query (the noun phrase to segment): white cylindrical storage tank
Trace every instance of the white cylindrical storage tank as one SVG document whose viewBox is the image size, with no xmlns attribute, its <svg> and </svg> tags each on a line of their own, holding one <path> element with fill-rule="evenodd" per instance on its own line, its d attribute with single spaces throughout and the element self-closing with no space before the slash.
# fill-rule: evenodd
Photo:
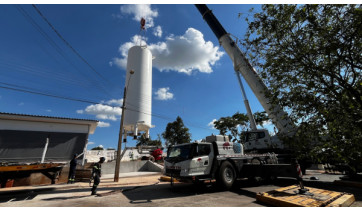
<svg viewBox="0 0 362 212">
<path fill-rule="evenodd" d="M 124 118 L 124 129 L 129 133 L 136 133 L 140 131 L 144 131 L 148 134 L 149 129 L 153 126 L 151 125 L 152 93 L 152 54 L 148 48 L 147 50 L 147 46 L 133 46 L 128 52 L 126 82 L 127 93 L 126 96 Z M 130 74 L 131 70 L 135 73 Z"/>
</svg>

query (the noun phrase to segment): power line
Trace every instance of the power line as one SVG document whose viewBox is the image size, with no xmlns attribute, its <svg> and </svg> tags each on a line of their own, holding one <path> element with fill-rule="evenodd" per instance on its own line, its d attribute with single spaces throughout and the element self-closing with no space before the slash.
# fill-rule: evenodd
<svg viewBox="0 0 362 212">
<path fill-rule="evenodd" d="M 65 54 L 63 51 L 53 40 L 32 18 L 20 5 L 15 5 L 15 6 L 18 10 L 32 25 L 48 42 L 66 61 L 70 64 L 82 75 L 86 78 L 90 76 L 86 75 L 71 61 L 69 59 Z M 95 86 L 99 89 L 104 91 L 105 93 L 111 97 L 113 96 L 105 89 L 96 82 L 95 81 Z M 91 79 L 90 82 L 92 83 Z"/>
<path fill-rule="evenodd" d="M 87 100 L 78 99 L 74 98 L 61 96 L 52 94 L 41 93 L 41 92 L 27 90 L 19 88 L 14 88 L 0 85 L 0 88 L 17 91 L 39 95 L 50 97 L 51 97 L 68 100 L 81 102 L 86 103 L 95 104 L 99 104 L 99 103 Z M 3 84 L 16 87 L 22 87 L 20 86 L 14 85 L 7 83 L 0 82 L 2 84 Z M 110 106 L 109 104 L 108 106 Z"/>
<path fill-rule="evenodd" d="M 66 41 L 63 37 L 55 28 L 41 12 L 36 6 L 35 4 L 32 4 L 33 7 L 43 19 L 51 28 L 57 35 L 72 51 L 86 64 L 99 76 L 103 79 L 112 84 L 110 81 L 105 78 L 97 71 L 96 70 L 93 66 L 89 64 L 89 62 L 85 59 L 73 48 L 71 44 Z"/>
<path fill-rule="evenodd" d="M 162 119 L 170 121 L 172 121 L 175 119 L 173 118 L 172 118 L 161 115 L 154 113 L 149 113 L 141 111 L 138 109 L 132 109 L 128 107 L 126 107 L 125 110 L 128 110 L 141 113 Z M 186 124 L 195 128 L 197 128 L 205 130 L 209 130 L 211 131 L 212 129 L 196 125 L 188 123 L 186 123 Z"/>
<path fill-rule="evenodd" d="M 108 106 L 116 108 L 116 107 L 121 108 L 123 108 L 119 106 L 115 106 L 107 104 L 95 102 L 93 101 L 68 97 L 60 96 L 61 95 L 48 94 L 36 91 L 27 90 L 22 88 L 26 88 L 29 89 L 29 88 L 22 86 L 15 85 L 7 83 L 0 82 L 0 84 L 8 85 L 6 86 L 2 86 L 0 85 L 0 88 L 17 91 L 27 93 L 38 95 L 62 99 L 67 100 L 93 104 L 99 104 Z M 157 114 L 148 113 L 141 111 L 137 109 L 129 108 L 124 108 L 127 110 L 141 113 L 169 121 L 175 120 L 174 119 L 169 117 Z M 212 130 L 212 129 L 207 128 L 188 123 L 186 124 L 195 128 L 199 128 L 205 130 Z M 12 88 L 14 87 L 20 87 L 18 88 Z M 12 87 L 7 87 L 9 86 L 14 86 Z"/>
</svg>

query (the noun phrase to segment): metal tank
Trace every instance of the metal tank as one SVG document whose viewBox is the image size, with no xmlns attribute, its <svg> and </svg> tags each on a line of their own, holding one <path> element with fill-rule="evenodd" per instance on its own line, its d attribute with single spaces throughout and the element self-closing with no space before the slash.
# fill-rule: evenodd
<svg viewBox="0 0 362 212">
<path fill-rule="evenodd" d="M 144 131 L 149 138 L 149 129 L 154 126 L 151 125 L 152 94 L 152 54 L 148 48 L 147 50 L 147 46 L 133 46 L 128 52 L 126 82 L 126 88 L 127 92 L 126 96 L 124 118 L 124 130 L 126 131 L 126 135 L 133 135 L 135 139 L 140 131 Z"/>
</svg>

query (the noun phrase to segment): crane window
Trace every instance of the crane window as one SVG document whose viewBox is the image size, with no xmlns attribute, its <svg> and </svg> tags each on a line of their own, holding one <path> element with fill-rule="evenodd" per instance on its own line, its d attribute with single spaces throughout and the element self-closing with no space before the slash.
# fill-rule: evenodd
<svg viewBox="0 0 362 212">
<path fill-rule="evenodd" d="M 258 139 L 264 138 L 265 136 L 265 132 L 258 132 Z"/>
<path fill-rule="evenodd" d="M 247 136 L 247 141 L 256 141 L 254 140 L 265 138 L 265 132 L 257 132 L 253 133 L 248 133 Z"/>
</svg>

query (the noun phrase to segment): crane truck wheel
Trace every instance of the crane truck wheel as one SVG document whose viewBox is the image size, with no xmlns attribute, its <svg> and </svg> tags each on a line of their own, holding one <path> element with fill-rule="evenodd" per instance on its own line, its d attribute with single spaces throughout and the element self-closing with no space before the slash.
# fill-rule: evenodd
<svg viewBox="0 0 362 212">
<path fill-rule="evenodd" d="M 219 172 L 217 182 L 221 189 L 230 190 L 232 187 L 236 179 L 236 174 L 235 170 L 233 166 L 229 161 L 224 161 L 226 162 L 223 162 L 219 170 Z"/>
</svg>

